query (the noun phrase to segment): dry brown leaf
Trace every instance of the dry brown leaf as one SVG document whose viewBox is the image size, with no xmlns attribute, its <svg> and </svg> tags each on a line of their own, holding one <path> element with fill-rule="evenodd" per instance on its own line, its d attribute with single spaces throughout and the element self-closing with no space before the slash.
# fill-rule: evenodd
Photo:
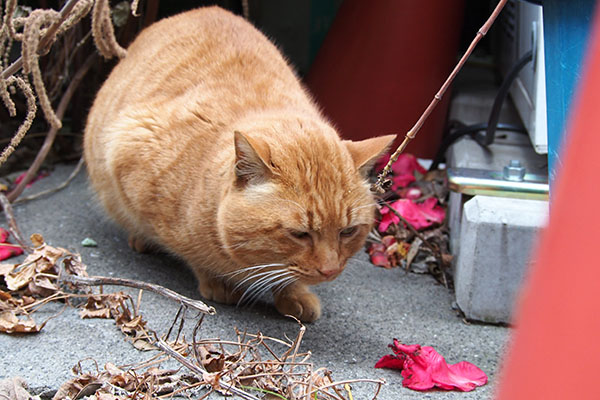
<svg viewBox="0 0 600 400">
<path fill-rule="evenodd" d="M 34 320 L 27 316 L 25 319 L 19 319 L 15 314 L 14 310 L 8 310 L 0 313 L 0 332 L 11 333 L 38 333 L 42 326 L 37 326 Z"/>
<path fill-rule="evenodd" d="M 151 343 L 146 339 L 136 339 L 133 341 L 133 345 L 137 350 L 144 351 L 150 351 L 157 350 L 157 347 Z"/>
<path fill-rule="evenodd" d="M 223 370 L 225 362 L 224 354 L 217 350 L 213 346 L 205 345 L 198 346 L 198 350 L 200 361 L 203 367 L 209 372 L 217 372 Z"/>
<path fill-rule="evenodd" d="M 122 301 L 128 296 L 121 292 L 117 293 L 112 293 L 105 295 L 89 295 L 86 302 L 82 307 L 80 314 L 81 318 L 115 318 L 122 314 L 118 312 L 118 308 Z"/>
<path fill-rule="evenodd" d="M 409 270 L 412 263 L 414 259 L 418 253 L 421 246 L 423 242 L 419 237 L 415 238 L 412 244 L 411 245 L 406 257 L 406 269 Z"/>
<path fill-rule="evenodd" d="M 87 373 L 85 373 L 70 380 L 61 385 L 53 397 L 53 400 L 62 400 L 67 398 L 76 399 L 84 395 L 92 395 L 97 389 L 101 387 L 103 383 L 95 376 Z"/>
<path fill-rule="evenodd" d="M 22 378 L 18 377 L 8 378 L 0 380 L 0 399 L 15 400 L 39 400 L 39 396 L 32 396 L 28 393 L 26 383 Z"/>
<path fill-rule="evenodd" d="M 78 254 L 69 253 L 68 257 L 63 260 L 63 264 L 67 273 L 78 276 L 88 276 L 87 272 L 87 268 L 85 264 L 81 261 L 81 256 Z"/>
<path fill-rule="evenodd" d="M 18 290 L 28 285 L 28 283 L 32 280 L 36 273 L 36 264 L 32 262 L 26 265 L 18 271 L 14 271 L 10 273 L 5 276 L 5 281 L 9 290 L 14 291 Z"/>
<path fill-rule="evenodd" d="M 52 282 L 50 280 L 48 277 L 36 277 L 31 281 L 30 281 L 28 285 L 28 289 L 29 293 L 35 296 L 43 297 L 47 297 L 59 291 L 59 287 Z"/>
<path fill-rule="evenodd" d="M 9 273 L 14 269 L 16 264 L 11 264 L 3 263 L 1 264 L 0 265 L 0 275 L 3 276 L 7 275 Z"/>
<path fill-rule="evenodd" d="M 12 295 L 8 292 L 6 292 L 2 290 L 0 290 L 0 301 L 6 301 L 12 299 Z"/>
<path fill-rule="evenodd" d="M 30 236 L 30 239 L 34 247 L 38 247 L 43 245 L 44 243 L 44 239 L 42 235 L 37 233 L 35 233 Z"/>
<path fill-rule="evenodd" d="M 110 308 L 102 308 L 104 309 L 92 310 L 86 309 L 82 309 L 80 312 L 80 316 L 82 319 L 91 318 L 100 318 L 107 319 L 111 318 L 110 312 Z"/>
</svg>

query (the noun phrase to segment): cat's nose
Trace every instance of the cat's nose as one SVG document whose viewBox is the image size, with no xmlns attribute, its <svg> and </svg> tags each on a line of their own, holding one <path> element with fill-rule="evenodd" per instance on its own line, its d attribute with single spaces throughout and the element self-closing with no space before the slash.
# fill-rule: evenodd
<svg viewBox="0 0 600 400">
<path fill-rule="evenodd" d="M 330 278 L 340 272 L 340 269 L 338 268 L 322 268 L 317 271 L 323 276 L 326 278 Z"/>
</svg>

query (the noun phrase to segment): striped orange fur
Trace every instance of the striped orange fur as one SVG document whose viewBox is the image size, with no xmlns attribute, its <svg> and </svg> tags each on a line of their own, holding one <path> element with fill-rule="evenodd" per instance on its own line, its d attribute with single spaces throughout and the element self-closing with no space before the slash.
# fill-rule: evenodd
<svg viewBox="0 0 600 400">
<path fill-rule="evenodd" d="M 84 142 L 85 157 L 92 185 L 106 211 L 130 233 L 130 246 L 141 251 L 153 243 L 183 258 L 197 276 L 202 297 L 219 302 L 251 302 L 271 291 L 278 311 L 312 322 L 322 314 L 319 300 L 306 286 L 334 279 L 344 268 L 349 257 L 361 248 L 374 220 L 374 202 L 364 177 L 369 167 L 394 138 L 390 135 L 357 142 L 343 141 L 320 112 L 276 47 L 245 20 L 215 7 L 194 10 L 159 21 L 140 34 L 99 91 L 88 117 Z"/>
</svg>

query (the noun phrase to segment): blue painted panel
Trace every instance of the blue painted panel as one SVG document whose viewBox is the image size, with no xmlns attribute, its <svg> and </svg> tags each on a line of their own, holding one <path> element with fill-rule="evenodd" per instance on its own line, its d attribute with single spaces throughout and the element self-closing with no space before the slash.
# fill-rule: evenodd
<svg viewBox="0 0 600 400">
<path fill-rule="evenodd" d="M 561 163 L 560 156 L 563 145 L 565 125 L 568 118 L 568 113 L 572 98 L 581 74 L 581 66 L 584 56 L 590 23 L 593 15 L 595 0 L 543 0 L 543 6 L 546 84 L 548 133 L 548 168 L 551 182 L 555 179 L 557 169 Z"/>
</svg>

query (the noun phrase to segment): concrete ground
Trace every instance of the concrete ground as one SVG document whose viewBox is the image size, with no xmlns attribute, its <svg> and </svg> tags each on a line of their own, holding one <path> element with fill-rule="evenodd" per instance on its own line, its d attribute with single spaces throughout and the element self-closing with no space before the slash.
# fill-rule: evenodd
<svg viewBox="0 0 600 400">
<path fill-rule="evenodd" d="M 490 399 L 497 381 L 500 363 L 510 330 L 504 327 L 465 323 L 453 308 L 454 295 L 428 275 L 407 274 L 401 269 L 387 270 L 375 267 L 369 263 L 365 253 L 361 251 L 349 264 L 346 271 L 336 281 L 314 288 L 322 300 L 324 311 L 321 320 L 308 325 L 301 350 L 311 350 L 314 366 L 331 369 L 336 380 L 359 378 L 384 378 L 387 382 L 379 395 L 380 400 L 415 399 Z M 125 234 L 104 217 L 88 189 L 85 171 L 81 173 L 64 191 L 15 206 L 15 216 L 25 236 L 35 233 L 41 233 L 49 244 L 62 247 L 81 254 L 89 274 L 129 278 L 160 284 L 189 297 L 198 298 L 193 276 L 178 260 L 165 256 L 136 254 L 128 248 Z M 112 320 L 94 319 L 81 320 L 75 309 L 66 309 L 61 315 L 51 320 L 39 334 L 27 335 L 0 334 L 0 379 L 19 375 L 27 381 L 32 393 L 40 393 L 50 396 L 60 385 L 71 377 L 70 369 L 81 360 L 90 369 L 94 359 L 100 366 L 108 362 L 121 365 L 148 359 L 152 354 L 137 351 L 127 342 Z M 476 364 L 488 374 L 491 382 L 469 393 L 440 391 L 418 392 L 404 388 L 399 371 L 374 369 L 373 365 L 382 356 L 389 353 L 387 346 L 394 337 L 407 344 L 431 345 L 451 363 L 466 360 Z M 201 330 L 202 337 L 234 338 L 234 327 L 278 338 L 295 337 L 298 327 L 296 323 L 282 317 L 267 303 L 248 309 L 214 304 L 218 315 L 206 317 Z M 148 326 L 160 333 L 166 332 L 179 306 L 174 302 L 150 293 L 145 293 L 140 311 L 148 321 Z M 74 166 L 59 166 L 46 178 L 34 184 L 26 193 L 32 193 L 62 183 Z M 353 385 L 355 399 L 373 398 L 366 394 L 369 386 Z M 80 242 L 87 237 L 93 238 L 98 244 L 96 248 L 83 247 Z M 50 307 L 47 312 L 39 314 L 38 319 L 55 312 L 56 308 Z M 2 215 L 0 225 L 7 226 Z"/>
</svg>

